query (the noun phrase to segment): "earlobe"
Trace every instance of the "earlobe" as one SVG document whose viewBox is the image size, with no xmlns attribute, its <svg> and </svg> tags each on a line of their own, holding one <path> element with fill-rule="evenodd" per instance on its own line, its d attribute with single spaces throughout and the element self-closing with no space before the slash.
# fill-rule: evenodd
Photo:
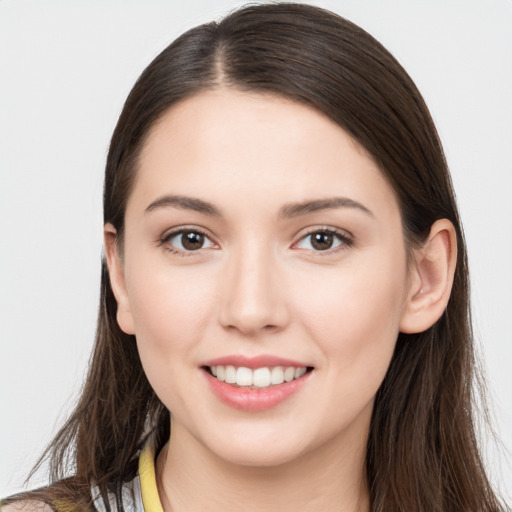
<svg viewBox="0 0 512 512">
<path fill-rule="evenodd" d="M 117 321 L 122 331 L 128 334 L 135 334 L 134 324 L 127 292 L 123 264 L 122 259 L 119 253 L 119 248 L 117 242 L 117 234 L 116 230 L 112 224 L 106 224 L 104 227 L 104 240 L 105 252 L 108 268 L 111 287 L 117 302 Z"/>
<path fill-rule="evenodd" d="M 457 245 L 455 229 L 452 223 L 446 219 L 440 219 L 432 225 L 427 241 L 419 248 L 413 250 L 414 256 L 410 278 L 410 286 L 400 325 L 400 331 L 406 333 L 418 333 L 427 330 L 440 318 L 446 308 L 451 293 L 457 258 Z"/>
</svg>

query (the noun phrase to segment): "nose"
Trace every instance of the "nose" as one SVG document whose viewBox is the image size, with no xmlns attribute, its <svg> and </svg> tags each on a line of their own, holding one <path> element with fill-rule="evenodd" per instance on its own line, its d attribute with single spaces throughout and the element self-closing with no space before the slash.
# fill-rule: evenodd
<svg viewBox="0 0 512 512">
<path fill-rule="evenodd" d="M 279 332 L 289 323 L 289 312 L 285 298 L 285 287 L 275 259 L 265 248 L 254 247 L 239 251 L 234 251 L 229 258 L 225 275 L 221 283 L 221 291 L 220 322 L 224 328 L 237 331 L 247 336 L 256 336 L 264 332 Z"/>
</svg>

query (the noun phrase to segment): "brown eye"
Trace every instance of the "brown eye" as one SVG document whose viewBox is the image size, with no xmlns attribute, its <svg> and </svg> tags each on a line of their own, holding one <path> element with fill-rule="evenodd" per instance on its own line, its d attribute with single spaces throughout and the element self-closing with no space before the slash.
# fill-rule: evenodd
<svg viewBox="0 0 512 512">
<path fill-rule="evenodd" d="M 345 235 L 332 230 L 325 229 L 311 232 L 301 238 L 295 246 L 296 248 L 319 252 L 332 250 L 342 246 L 350 246 L 352 243 L 351 239 Z"/>
<path fill-rule="evenodd" d="M 311 244 L 313 248 L 320 251 L 325 250 L 332 248 L 334 241 L 334 236 L 332 233 L 324 232 L 319 232 L 311 234 Z"/>
<path fill-rule="evenodd" d="M 186 252 L 196 251 L 202 249 L 212 247 L 214 246 L 213 242 L 204 234 L 199 231 L 193 230 L 182 230 L 178 232 L 171 233 L 164 241 L 177 251 Z"/>
<path fill-rule="evenodd" d="M 181 234 L 181 243 L 185 250 L 197 250 L 203 247 L 204 241 L 204 235 L 200 233 L 194 232 L 185 232 Z"/>
</svg>

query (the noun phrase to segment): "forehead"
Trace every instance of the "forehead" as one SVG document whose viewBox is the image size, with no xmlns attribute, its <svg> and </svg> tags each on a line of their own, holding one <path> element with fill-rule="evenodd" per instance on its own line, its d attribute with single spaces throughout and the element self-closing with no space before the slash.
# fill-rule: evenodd
<svg viewBox="0 0 512 512">
<path fill-rule="evenodd" d="M 313 108 L 276 95 L 249 93 L 222 88 L 202 92 L 171 107 L 151 129 L 141 154 L 133 195 L 148 202 L 165 193 L 192 195 L 210 200 L 214 197 L 224 202 L 233 203 L 242 196 L 249 202 L 260 194 L 268 204 L 319 198 L 334 194 L 351 195 L 354 200 L 380 195 L 382 200 L 394 202 L 394 194 L 375 162 L 360 145 L 337 124 Z"/>
</svg>

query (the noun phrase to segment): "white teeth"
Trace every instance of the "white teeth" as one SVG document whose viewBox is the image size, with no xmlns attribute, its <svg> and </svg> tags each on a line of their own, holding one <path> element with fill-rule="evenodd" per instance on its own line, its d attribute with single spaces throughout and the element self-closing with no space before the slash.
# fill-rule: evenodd
<svg viewBox="0 0 512 512">
<path fill-rule="evenodd" d="M 242 387 L 248 387 L 263 388 L 288 382 L 301 377 L 306 373 L 307 367 L 285 367 L 279 366 L 270 368 L 268 367 L 263 367 L 252 370 L 246 367 L 235 367 L 231 365 L 218 365 L 216 366 L 210 366 L 211 373 L 219 380 Z"/>
<path fill-rule="evenodd" d="M 294 378 L 299 378 L 306 373 L 306 368 L 302 367 L 295 369 Z"/>
<path fill-rule="evenodd" d="M 282 384 L 284 381 L 284 371 L 283 367 L 279 366 L 278 367 L 274 367 L 271 372 L 271 382 L 273 385 Z"/>
<path fill-rule="evenodd" d="M 237 381 L 237 375 L 236 377 L 237 372 L 236 368 L 233 366 L 229 365 L 225 367 L 225 382 L 232 384 L 236 383 Z"/>
<path fill-rule="evenodd" d="M 284 380 L 287 382 L 289 382 L 294 379 L 295 373 L 295 368 L 291 367 L 287 367 L 284 372 Z"/>
<path fill-rule="evenodd" d="M 239 386 L 249 386 L 253 385 L 253 373 L 250 368 L 243 367 L 239 367 L 236 371 L 236 384 Z"/>
<path fill-rule="evenodd" d="M 259 368 L 253 371 L 252 382 L 254 386 L 262 388 L 270 386 L 271 380 L 271 374 L 269 368 Z"/>
</svg>

